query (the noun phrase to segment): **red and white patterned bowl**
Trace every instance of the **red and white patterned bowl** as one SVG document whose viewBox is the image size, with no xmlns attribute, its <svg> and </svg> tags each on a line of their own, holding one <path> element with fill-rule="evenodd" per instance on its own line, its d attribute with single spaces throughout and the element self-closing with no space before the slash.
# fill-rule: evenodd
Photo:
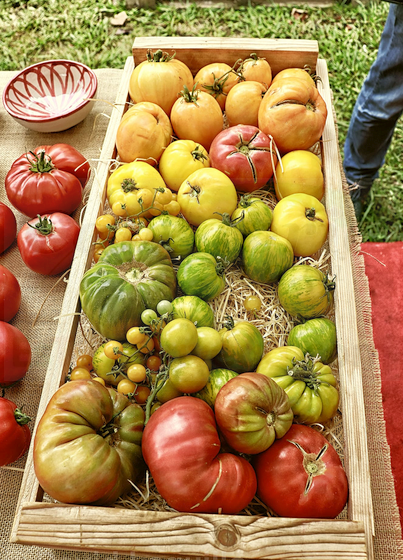
<svg viewBox="0 0 403 560">
<path fill-rule="evenodd" d="M 8 113 L 18 122 L 27 128 L 41 132 L 59 132 L 72 127 L 80 122 L 89 114 L 93 105 L 98 83 L 95 73 L 88 67 L 78 62 L 66 60 L 52 60 L 38 63 L 30 66 L 18 73 L 7 85 L 3 93 L 3 104 Z"/>
</svg>

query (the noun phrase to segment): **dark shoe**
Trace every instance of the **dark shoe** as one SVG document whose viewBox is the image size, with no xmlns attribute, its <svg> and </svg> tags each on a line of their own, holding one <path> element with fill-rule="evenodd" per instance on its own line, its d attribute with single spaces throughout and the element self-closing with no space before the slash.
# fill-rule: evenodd
<svg viewBox="0 0 403 560">
<path fill-rule="evenodd" d="M 360 222 L 363 212 L 363 202 L 359 197 L 357 200 L 353 200 L 353 203 L 357 222 Z"/>
<path fill-rule="evenodd" d="M 357 222 L 360 222 L 363 212 L 364 203 L 369 191 L 372 186 L 364 186 L 357 183 L 352 183 L 354 184 L 349 184 L 349 191 L 354 207 Z"/>
</svg>

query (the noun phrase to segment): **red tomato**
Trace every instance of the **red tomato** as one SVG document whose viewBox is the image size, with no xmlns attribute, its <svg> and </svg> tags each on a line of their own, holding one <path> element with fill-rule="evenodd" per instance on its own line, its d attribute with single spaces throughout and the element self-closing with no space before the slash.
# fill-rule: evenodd
<svg viewBox="0 0 403 560">
<path fill-rule="evenodd" d="M 0 321 L 0 387 L 4 388 L 13 385 L 24 377 L 29 367 L 31 360 L 31 350 L 30 345 L 26 337 L 20 330 L 6 322 Z"/>
<path fill-rule="evenodd" d="M 57 144 L 50 146 L 39 146 L 35 150 L 23 154 L 13 163 L 5 179 L 5 186 L 8 198 L 15 208 L 27 216 L 31 218 L 40 214 L 59 212 L 70 214 L 80 205 L 82 197 L 82 189 L 89 177 L 90 167 L 84 156 L 71 146 L 67 144 Z"/>
<path fill-rule="evenodd" d="M 256 127 L 247 125 L 237 125 L 224 130 L 215 137 L 211 145 L 209 153 L 211 166 L 225 173 L 232 181 L 238 191 L 247 192 L 252 192 L 263 187 L 271 177 L 277 160 L 271 140 Z"/>
<path fill-rule="evenodd" d="M 80 228 L 73 218 L 64 213 L 56 213 L 42 216 L 34 219 L 24 225 L 18 234 L 17 241 L 21 256 L 25 264 L 33 271 L 45 275 L 54 275 L 59 273 L 68 269 L 72 262 L 76 245 L 78 239 Z"/>
<path fill-rule="evenodd" d="M 19 309 L 21 300 L 21 288 L 15 276 L 4 266 L 0 265 L 0 321 L 8 322 L 15 316 Z"/>
<path fill-rule="evenodd" d="M 343 509 L 346 503 L 348 495 L 348 481 L 338 454 L 325 437 L 314 429 L 307 426 L 294 424 L 283 438 L 279 439 L 268 449 L 255 457 L 254 466 L 258 481 L 258 495 L 267 506 L 280 516 L 285 517 L 308 518 L 335 518 Z"/>
<path fill-rule="evenodd" d="M 13 402 L 5 398 L 0 397 L 0 466 L 8 465 L 22 457 L 29 447 L 31 437 L 30 430 L 27 424 L 31 419 L 25 414 L 21 412 Z"/>
<path fill-rule="evenodd" d="M 12 211 L 8 206 L 1 202 L 0 203 L 0 254 L 4 252 L 13 242 L 16 236 L 17 228 L 16 219 Z"/>
<path fill-rule="evenodd" d="M 213 412 L 207 403 L 195 397 L 180 396 L 165 403 L 152 414 L 143 433 L 142 446 L 143 456 L 150 470 L 159 492 L 171 507 L 183 512 L 195 512 L 216 513 L 220 510 L 224 513 L 234 514 L 246 507 L 255 494 L 256 488 L 256 478 L 253 468 L 244 458 L 230 453 L 220 453 L 220 443 Z"/>
</svg>

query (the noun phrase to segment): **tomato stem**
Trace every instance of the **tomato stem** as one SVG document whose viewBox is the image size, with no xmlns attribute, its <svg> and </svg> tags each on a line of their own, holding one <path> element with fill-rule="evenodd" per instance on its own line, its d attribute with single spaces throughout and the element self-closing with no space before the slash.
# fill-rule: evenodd
<svg viewBox="0 0 403 560">
<path fill-rule="evenodd" d="M 29 416 L 22 412 L 22 407 L 20 408 L 15 409 L 14 414 L 15 419 L 18 424 L 22 426 L 27 424 L 27 423 L 31 421 L 31 419 Z"/>
<path fill-rule="evenodd" d="M 40 150 L 39 155 L 31 151 L 29 152 L 34 158 L 33 160 L 29 158 L 27 153 L 27 161 L 31 164 L 30 171 L 34 173 L 48 173 L 52 171 L 55 167 L 52 163 L 50 156 L 46 154 L 45 150 Z"/>
<path fill-rule="evenodd" d="M 34 225 L 33 225 L 28 222 L 28 226 L 34 229 L 40 234 L 45 236 L 51 234 L 54 230 L 53 225 L 51 219 L 46 216 L 42 217 L 38 214 L 37 216 L 39 221 Z"/>
</svg>

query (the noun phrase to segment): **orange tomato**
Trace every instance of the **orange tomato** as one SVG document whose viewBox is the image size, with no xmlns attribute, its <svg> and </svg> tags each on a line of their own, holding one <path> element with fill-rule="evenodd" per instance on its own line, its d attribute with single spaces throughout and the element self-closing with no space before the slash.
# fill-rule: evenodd
<svg viewBox="0 0 403 560">
<path fill-rule="evenodd" d="M 202 145 L 208 151 L 212 142 L 215 137 L 223 128 L 224 121 L 222 111 L 217 101 L 208 93 L 193 88 L 192 91 L 184 90 L 173 106 L 171 113 L 171 122 L 175 133 L 178 138 L 183 139 L 192 140 Z"/>
<path fill-rule="evenodd" d="M 151 102 L 142 102 L 135 105 L 128 110 L 123 117 L 117 130 L 116 143 L 118 153 L 122 161 L 128 163 L 140 159 L 154 166 L 157 164 L 165 148 L 170 144 L 172 137 L 172 129 L 170 121 L 167 115 L 159 105 Z"/>
<path fill-rule="evenodd" d="M 135 103 L 146 101 L 154 103 L 160 106 L 165 112 L 169 116 L 173 105 L 184 85 L 191 89 L 193 82 L 193 77 L 191 72 L 187 66 L 182 62 L 159 50 L 154 53 L 149 52 L 146 61 L 140 63 L 133 71 L 130 79 L 129 88 L 129 92 L 130 96 Z"/>
<path fill-rule="evenodd" d="M 302 80 L 309 86 L 315 86 L 315 82 L 310 73 L 310 69 L 296 68 L 287 68 L 275 74 L 277 75 L 272 79 L 272 84 L 277 82 L 283 79 L 294 79 L 296 78 Z"/>
<path fill-rule="evenodd" d="M 249 58 L 244 60 L 241 64 L 239 71 L 243 76 L 245 80 L 250 81 L 256 81 L 266 85 L 266 89 L 270 86 L 272 79 L 272 72 L 270 64 L 263 58 L 258 57 L 254 52 Z"/>
<path fill-rule="evenodd" d="M 267 86 L 257 81 L 244 81 L 235 85 L 228 94 L 226 104 L 225 111 L 229 126 L 234 126 L 240 124 L 249 125 L 258 127 L 258 111 L 263 98 L 268 88 Z"/>
<path fill-rule="evenodd" d="M 225 109 L 226 97 L 233 86 L 239 81 L 239 77 L 228 64 L 222 63 L 211 63 L 201 68 L 195 76 L 193 82 L 197 89 L 208 93 L 216 99 L 220 106 L 222 111 Z"/>
<path fill-rule="evenodd" d="M 327 117 L 327 106 L 315 86 L 307 86 L 305 82 L 296 78 L 292 80 L 286 78 L 272 83 L 261 103 L 258 115 L 258 128 L 268 135 L 272 135 L 279 150 L 282 154 L 295 150 L 307 150 L 315 144 L 321 137 Z"/>
</svg>

